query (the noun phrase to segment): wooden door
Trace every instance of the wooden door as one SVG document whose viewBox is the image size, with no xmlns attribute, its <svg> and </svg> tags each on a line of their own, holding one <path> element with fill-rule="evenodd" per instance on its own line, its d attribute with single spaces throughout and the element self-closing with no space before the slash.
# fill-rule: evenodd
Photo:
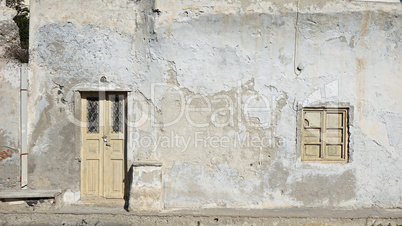
<svg viewBox="0 0 402 226">
<path fill-rule="evenodd" d="M 124 126 L 125 114 L 124 108 L 125 104 L 125 95 L 118 93 L 94 93 L 83 93 L 82 98 L 82 143 L 81 186 L 81 198 L 86 199 L 117 198 L 123 198 L 124 194 L 125 156 L 125 130 Z"/>
<path fill-rule="evenodd" d="M 105 147 L 104 158 L 104 193 L 106 198 L 123 198 L 124 190 L 124 170 L 125 166 L 124 157 L 125 154 L 124 149 L 125 145 L 124 138 L 125 131 L 124 124 L 125 115 L 124 106 L 125 95 L 121 94 L 108 94 L 106 105 L 106 118 L 105 116 L 107 140 Z"/>
</svg>

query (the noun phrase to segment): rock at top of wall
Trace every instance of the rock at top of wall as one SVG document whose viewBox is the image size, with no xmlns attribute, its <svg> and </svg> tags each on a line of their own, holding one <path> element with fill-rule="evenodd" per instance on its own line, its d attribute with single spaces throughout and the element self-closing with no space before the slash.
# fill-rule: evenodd
<svg viewBox="0 0 402 226">
<path fill-rule="evenodd" d="M 3 58 L 11 58 L 8 55 L 7 50 L 14 47 L 19 48 L 19 30 L 17 25 L 13 20 L 13 19 L 17 13 L 17 11 L 13 9 L 6 6 L 5 4 L 5 0 L 4 0 L 0 2 L 0 59 Z"/>
</svg>

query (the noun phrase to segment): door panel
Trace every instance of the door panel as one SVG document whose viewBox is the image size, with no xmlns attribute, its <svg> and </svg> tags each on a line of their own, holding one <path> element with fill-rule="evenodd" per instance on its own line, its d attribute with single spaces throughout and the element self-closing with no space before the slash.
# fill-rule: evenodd
<svg viewBox="0 0 402 226">
<path fill-rule="evenodd" d="M 86 181 L 87 179 L 87 192 L 88 196 L 90 196 L 97 197 L 99 193 L 99 188 L 100 182 L 99 184 L 100 179 L 99 170 L 100 172 L 99 164 L 99 160 L 95 159 L 88 159 L 86 162 L 86 168 L 88 169 L 87 176 Z"/>
<path fill-rule="evenodd" d="M 120 94 L 90 93 L 82 93 L 82 130 L 83 144 L 82 148 L 81 187 L 82 198 L 88 198 L 92 199 L 101 198 L 123 198 L 124 194 L 125 151 L 125 130 L 124 125 L 125 113 L 124 109 L 125 103 L 125 94 Z"/>
<path fill-rule="evenodd" d="M 124 108 L 124 104 L 125 96 L 121 94 L 109 94 L 107 100 L 106 121 L 109 145 L 107 147 L 105 153 L 105 169 L 109 169 L 105 173 L 105 196 L 113 198 L 123 197 L 124 191 L 124 135 L 125 131 L 124 124 L 125 115 Z"/>
<path fill-rule="evenodd" d="M 81 190 L 83 198 L 93 198 L 98 197 L 102 191 L 102 170 L 103 166 L 102 160 L 103 146 L 101 138 L 103 132 L 103 128 L 101 125 L 101 116 L 103 113 L 102 103 L 98 95 L 94 94 L 85 94 L 82 98 L 82 126 L 83 142 L 82 163 Z"/>
</svg>

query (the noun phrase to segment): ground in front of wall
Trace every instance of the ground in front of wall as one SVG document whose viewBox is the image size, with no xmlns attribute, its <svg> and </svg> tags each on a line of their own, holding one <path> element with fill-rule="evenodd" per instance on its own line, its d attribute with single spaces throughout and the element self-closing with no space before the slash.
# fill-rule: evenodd
<svg viewBox="0 0 402 226">
<path fill-rule="evenodd" d="M 53 199 L 41 199 L 39 200 L 9 201 L 0 203 L 0 225 L 360 225 L 389 226 L 402 225 L 402 209 L 380 209 L 376 208 L 347 210 L 343 209 L 296 208 L 278 209 L 202 209 L 187 209 L 165 210 L 158 212 L 127 212 L 124 208 L 124 204 L 120 203 L 116 204 L 95 204 L 63 205 L 57 202 Z"/>
</svg>

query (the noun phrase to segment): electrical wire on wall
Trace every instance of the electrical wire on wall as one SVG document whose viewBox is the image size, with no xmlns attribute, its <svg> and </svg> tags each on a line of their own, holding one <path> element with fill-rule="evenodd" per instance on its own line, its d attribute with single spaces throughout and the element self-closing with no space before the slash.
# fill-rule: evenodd
<svg viewBox="0 0 402 226">
<path fill-rule="evenodd" d="M 299 1 L 301 0 L 297 0 L 297 11 L 296 16 L 295 31 L 294 48 L 294 72 L 297 76 L 300 75 L 300 74 L 302 70 L 303 69 L 301 65 L 297 66 L 296 67 L 296 63 L 298 55 L 297 44 L 299 29 Z"/>
<path fill-rule="evenodd" d="M 300 0 L 297 0 L 297 10 L 296 17 L 295 30 L 294 49 L 294 72 L 296 75 L 296 76 L 300 75 L 303 68 L 302 65 L 296 66 L 297 59 L 298 55 L 298 51 L 297 49 L 298 45 L 297 44 L 299 29 L 299 4 Z M 292 105 L 292 109 L 296 112 L 301 111 L 299 110 L 303 109 L 298 107 L 298 102 L 297 104 L 296 99 L 295 97 Z"/>
</svg>

